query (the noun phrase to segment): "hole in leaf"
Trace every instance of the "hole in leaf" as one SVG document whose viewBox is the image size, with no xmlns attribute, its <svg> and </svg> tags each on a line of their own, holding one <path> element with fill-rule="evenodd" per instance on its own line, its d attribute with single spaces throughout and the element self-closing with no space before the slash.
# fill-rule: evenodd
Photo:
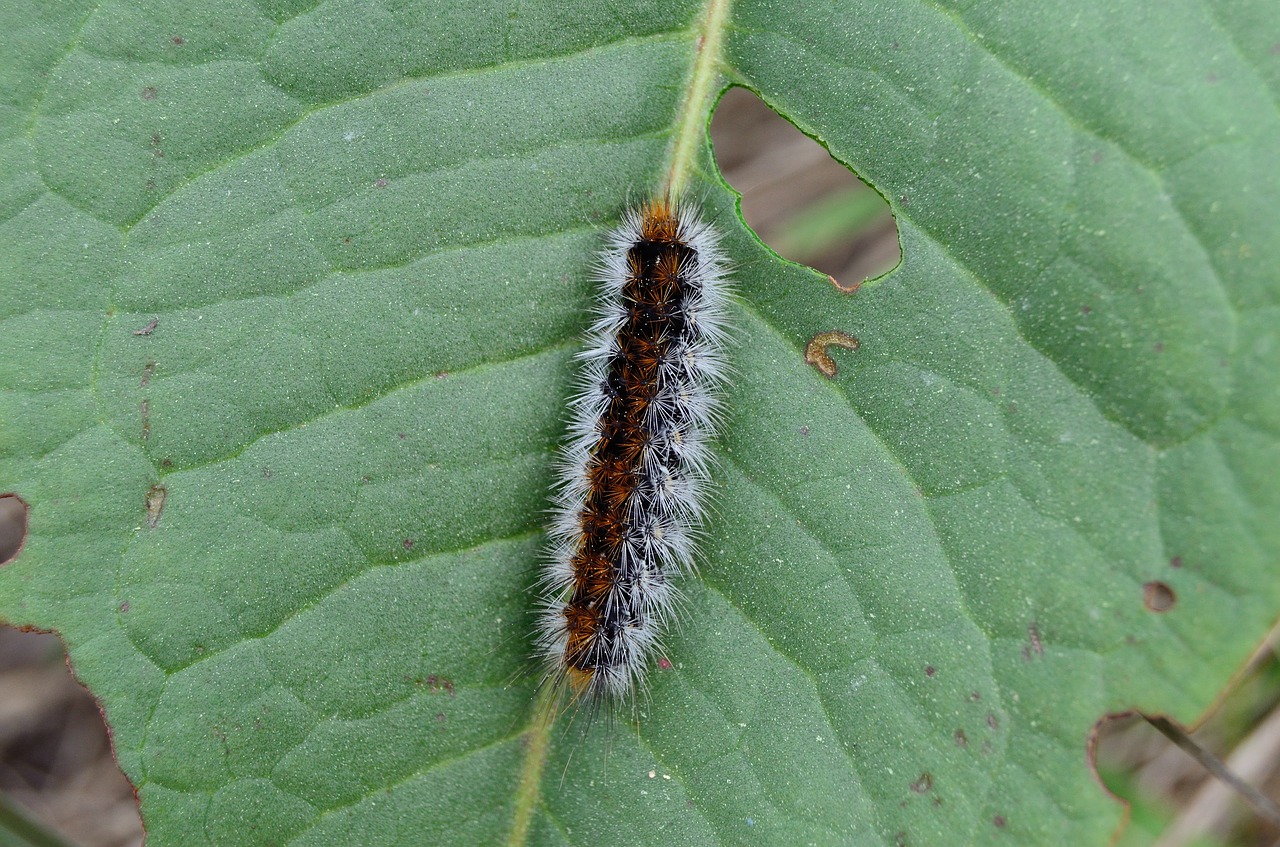
<svg viewBox="0 0 1280 847">
<path fill-rule="evenodd" d="M 0 793 L 13 800 L 34 826 L 80 845 L 140 845 L 144 835 L 134 792 L 115 759 L 102 713 L 90 693 L 72 677 L 60 639 L 51 633 L 21 631 L 11 627 L 0 627 L 0 711 L 6 717 L 0 724 Z M 46 836 L 21 843 L 56 843 Z"/>
<path fill-rule="evenodd" d="M 1166 612 L 1174 607 L 1176 600 L 1176 596 L 1172 588 L 1162 581 L 1151 581 L 1143 584 L 1143 594 L 1144 604 L 1148 610 L 1160 613 Z"/>
<path fill-rule="evenodd" d="M 1088 751 L 1096 775 L 1108 791 L 1130 805 L 1133 814 L 1130 826 L 1150 835 L 1149 840 L 1137 839 L 1133 843 L 1147 843 L 1160 833 L 1163 843 L 1231 845 L 1275 844 L 1275 830 L 1233 789 L 1210 772 L 1205 763 L 1186 751 L 1135 711 L 1102 716 L 1092 731 Z M 1248 785 L 1260 788 L 1268 797 L 1275 798 L 1277 725 L 1280 719 L 1275 696 L 1280 682 L 1280 658 L 1275 650 L 1277 632 L 1273 630 L 1266 649 L 1258 650 L 1206 715 L 1200 716 L 1189 738 Z"/>
<path fill-rule="evenodd" d="M 885 274 L 897 265 L 901 257 L 895 221 L 884 198 L 831 156 L 822 146 L 804 134 L 746 89 L 734 87 L 722 97 L 712 119 L 711 132 L 716 159 L 725 180 L 743 195 L 742 212 L 746 222 L 778 255 L 828 274 L 842 290 L 853 291 L 865 280 Z"/>
<path fill-rule="evenodd" d="M 0 565 L 5 565 L 16 559 L 25 543 L 28 529 L 28 516 L 29 508 L 25 502 L 14 493 L 0 494 Z"/>
</svg>

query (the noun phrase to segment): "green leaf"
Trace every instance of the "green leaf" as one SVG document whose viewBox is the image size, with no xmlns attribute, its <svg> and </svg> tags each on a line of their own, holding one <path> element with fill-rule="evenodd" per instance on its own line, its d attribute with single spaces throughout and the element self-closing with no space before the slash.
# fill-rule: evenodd
<svg viewBox="0 0 1280 847">
<path fill-rule="evenodd" d="M 1280 74 L 1268 3 L 859 3 L 451 4 L 224 0 L 220 2 L 2 3 L 0 13 L 0 483 L 31 506 L 23 555 L 0 569 L 0 617 L 62 633 L 77 675 L 101 699 L 153 845 L 655 844 L 1104 844 L 1123 816 L 1091 775 L 1085 746 L 1098 717 L 1132 707 L 1194 721 L 1214 700 L 1278 614 L 1279 481 Z M 547 490 L 575 348 L 590 304 L 590 257 L 624 205 L 668 184 L 686 185 L 723 229 L 738 285 L 736 369 L 702 568 L 643 699 L 613 720 L 537 722 L 528 638 Z M 779 260 L 744 228 L 708 157 L 704 125 L 718 91 L 745 84 L 885 194 L 898 220 L 903 264 L 851 297 L 814 272 Z M 832 329 L 859 337 L 860 351 L 832 350 L 839 372 L 829 380 L 804 361 L 807 341 Z"/>
</svg>

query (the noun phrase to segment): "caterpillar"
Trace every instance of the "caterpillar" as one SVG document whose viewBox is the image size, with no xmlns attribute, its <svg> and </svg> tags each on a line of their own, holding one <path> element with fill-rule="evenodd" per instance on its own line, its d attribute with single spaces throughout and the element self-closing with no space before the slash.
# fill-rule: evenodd
<svg viewBox="0 0 1280 847">
<path fill-rule="evenodd" d="M 541 579 L 537 646 L 553 684 L 566 684 L 574 701 L 623 700 L 640 686 L 679 593 L 672 579 L 693 571 L 713 461 L 710 445 L 723 412 L 720 391 L 728 375 L 725 358 L 729 281 L 717 234 L 692 204 L 662 197 L 628 210 L 602 249 L 593 278 L 598 286 L 594 317 L 578 360 L 577 387 L 568 404 L 569 429 L 557 463 L 547 561 Z"/>
</svg>

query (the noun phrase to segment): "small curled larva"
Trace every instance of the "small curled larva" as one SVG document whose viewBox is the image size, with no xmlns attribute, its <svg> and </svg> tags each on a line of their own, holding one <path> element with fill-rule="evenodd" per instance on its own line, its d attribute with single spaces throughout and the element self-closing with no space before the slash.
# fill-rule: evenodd
<svg viewBox="0 0 1280 847">
<path fill-rule="evenodd" d="M 569 432 L 558 462 L 548 562 L 541 577 L 541 604 L 537 642 L 553 684 L 567 683 L 575 700 L 623 699 L 641 684 L 677 594 L 672 579 L 693 569 L 696 544 L 709 484 L 710 446 L 722 408 L 718 393 L 725 380 L 727 272 L 716 234 L 692 205 L 663 198 L 629 210 L 607 240 L 596 269 L 597 301 L 585 348 L 577 357 L 580 367 L 576 392 L 569 402 Z"/>
</svg>

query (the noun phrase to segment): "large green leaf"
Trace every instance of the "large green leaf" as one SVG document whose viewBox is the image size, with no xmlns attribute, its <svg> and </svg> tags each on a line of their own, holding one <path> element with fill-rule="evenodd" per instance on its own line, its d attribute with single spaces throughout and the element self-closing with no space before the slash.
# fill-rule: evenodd
<svg viewBox="0 0 1280 847">
<path fill-rule="evenodd" d="M 1085 742 L 1100 715 L 1134 707 L 1193 720 L 1209 705 L 1278 613 L 1279 492 L 1280 68 L 1267 0 L 1107 3 L 766 2 L 618 4 L 115 0 L 105 3 L 4 0 L 0 13 L 0 483 L 30 504 L 30 539 L 17 561 L 0 569 L 0 617 L 62 633 L 78 675 L 104 703 L 121 765 L 137 787 L 151 844 L 269 845 L 564 844 L 1103 844 L 1123 816 L 1090 775 Z M 590 259 L 603 227 L 674 172 L 722 226 L 740 291 L 734 380 L 702 570 L 634 720 L 537 724 L 528 635 L 545 497 L 576 341 L 587 319 Z M 891 276 L 848 297 L 815 273 L 779 261 L 742 226 L 706 155 L 705 117 L 715 93 L 733 81 L 749 86 L 888 196 L 898 220 L 904 261 Z M 804 361 L 806 341 L 834 329 L 862 339 L 829 380 Z"/>
</svg>

